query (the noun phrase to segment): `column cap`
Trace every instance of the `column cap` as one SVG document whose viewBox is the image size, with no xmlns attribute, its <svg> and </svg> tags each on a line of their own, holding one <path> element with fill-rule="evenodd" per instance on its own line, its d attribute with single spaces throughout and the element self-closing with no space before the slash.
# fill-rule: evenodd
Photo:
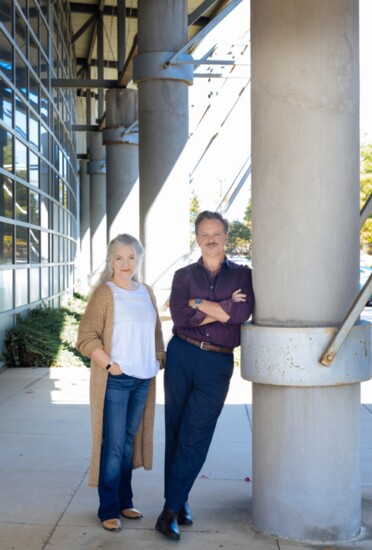
<svg viewBox="0 0 372 550">
<path fill-rule="evenodd" d="M 292 386 L 329 386 L 355 383 L 365 381 L 371 378 L 371 323 L 363 320 L 355 324 L 336 356 L 330 367 L 326 367 L 320 363 L 320 358 L 336 331 L 337 327 L 280 327 L 260 326 L 249 323 L 244 324 L 241 329 L 241 369 L 242 377 L 253 382 L 262 384 Z"/>
</svg>

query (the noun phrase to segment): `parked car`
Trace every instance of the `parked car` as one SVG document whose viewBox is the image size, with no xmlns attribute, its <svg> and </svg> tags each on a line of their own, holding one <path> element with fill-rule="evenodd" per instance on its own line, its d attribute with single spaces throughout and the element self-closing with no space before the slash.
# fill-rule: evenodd
<svg viewBox="0 0 372 550">
<path fill-rule="evenodd" d="M 246 265 L 251 268 L 252 267 L 252 263 L 251 260 L 243 256 L 230 256 L 232 257 L 228 257 L 228 259 L 235 263 L 242 265 Z"/>
</svg>

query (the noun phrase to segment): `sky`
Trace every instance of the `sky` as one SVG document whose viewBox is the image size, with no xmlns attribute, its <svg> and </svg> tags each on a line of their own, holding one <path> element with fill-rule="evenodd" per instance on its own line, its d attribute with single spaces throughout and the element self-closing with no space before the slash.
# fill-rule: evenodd
<svg viewBox="0 0 372 550">
<path fill-rule="evenodd" d="M 231 182 L 231 175 L 226 172 L 228 166 L 241 166 L 242 160 L 246 158 L 246 151 L 250 149 L 250 142 L 245 142 L 242 137 L 241 126 L 241 120 L 249 120 L 250 115 L 239 109 L 235 123 L 240 130 L 239 131 L 232 129 L 232 140 L 234 146 L 229 149 L 229 155 L 225 155 L 229 145 L 221 140 L 220 148 L 214 146 L 205 156 L 198 166 L 192 176 L 195 181 L 197 195 L 201 203 L 202 208 L 215 208 L 219 202 L 219 198 L 223 195 L 222 188 L 226 182 Z M 359 0 L 360 15 L 360 138 L 362 143 L 372 143 L 372 4 L 372 0 Z M 245 208 L 250 196 L 250 178 L 248 178 L 237 198 L 226 213 L 226 217 L 231 220 L 238 219 L 243 219 Z M 210 45 L 207 40 L 201 47 L 208 51 L 215 38 L 211 32 Z M 229 116 L 230 121 L 224 125 L 224 134 L 228 133 L 228 124 L 234 125 L 234 116 Z M 238 14 L 235 19 L 242 24 L 244 16 Z M 236 22 L 233 26 L 235 39 L 237 34 Z M 231 25 L 224 31 L 229 36 Z M 219 94 L 221 100 L 224 91 L 222 87 Z M 235 137 L 238 131 L 240 138 L 237 143 Z M 220 132 L 221 128 L 215 127 L 212 133 L 216 131 Z M 218 32 L 220 37 L 223 30 L 219 27 Z M 247 9 L 242 2 L 241 10 Z M 207 82 L 203 81 L 198 83 L 198 90 L 201 84 Z M 229 81 L 229 87 L 234 86 L 233 82 Z M 241 86 L 237 80 L 238 92 Z M 204 52 L 200 52 L 199 57 L 200 59 Z M 205 127 L 207 120 L 203 119 Z M 250 95 L 248 90 L 245 95 Z M 213 116 L 214 121 L 218 118 Z M 233 93 L 230 89 L 229 94 Z"/>
<path fill-rule="evenodd" d="M 360 0 L 360 133 L 362 142 L 372 143 L 372 64 L 371 59 L 372 55 L 372 0 Z"/>
</svg>

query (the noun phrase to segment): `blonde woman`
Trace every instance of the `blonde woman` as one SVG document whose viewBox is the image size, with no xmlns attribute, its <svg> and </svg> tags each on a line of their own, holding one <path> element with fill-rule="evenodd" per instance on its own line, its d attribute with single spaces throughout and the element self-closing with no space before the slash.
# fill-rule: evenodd
<svg viewBox="0 0 372 550">
<path fill-rule="evenodd" d="M 138 276 L 144 252 L 142 244 L 129 234 L 120 234 L 108 244 L 105 268 L 91 296 L 80 324 L 76 347 L 91 360 L 90 400 L 92 427 L 92 451 L 89 484 L 98 487 L 99 501 L 98 516 L 104 528 L 111 531 L 119 531 L 121 527 L 120 516 L 129 519 L 139 519 L 143 514 L 134 507 L 131 481 L 133 468 L 142 466 L 151 470 L 155 397 L 155 376 L 165 363 L 164 342 L 154 294 L 150 287 L 139 282 Z"/>
</svg>

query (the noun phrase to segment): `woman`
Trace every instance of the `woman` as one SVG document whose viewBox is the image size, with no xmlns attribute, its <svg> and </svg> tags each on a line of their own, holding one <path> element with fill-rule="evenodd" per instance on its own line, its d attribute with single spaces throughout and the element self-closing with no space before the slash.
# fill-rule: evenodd
<svg viewBox="0 0 372 550">
<path fill-rule="evenodd" d="M 133 507 L 131 482 L 132 468 L 142 466 L 146 469 L 152 468 L 152 446 L 155 399 L 155 376 L 165 363 L 164 343 L 154 295 L 150 287 L 138 282 L 138 275 L 144 251 L 141 243 L 131 235 L 121 234 L 111 241 L 108 246 L 105 268 L 87 306 L 86 311 L 81 321 L 76 346 L 82 354 L 91 358 L 90 398 L 92 427 L 92 450 L 89 485 L 98 486 L 99 500 L 98 516 L 104 528 L 111 531 L 121 530 L 120 515 L 129 519 L 139 519 L 143 515 Z"/>
</svg>

